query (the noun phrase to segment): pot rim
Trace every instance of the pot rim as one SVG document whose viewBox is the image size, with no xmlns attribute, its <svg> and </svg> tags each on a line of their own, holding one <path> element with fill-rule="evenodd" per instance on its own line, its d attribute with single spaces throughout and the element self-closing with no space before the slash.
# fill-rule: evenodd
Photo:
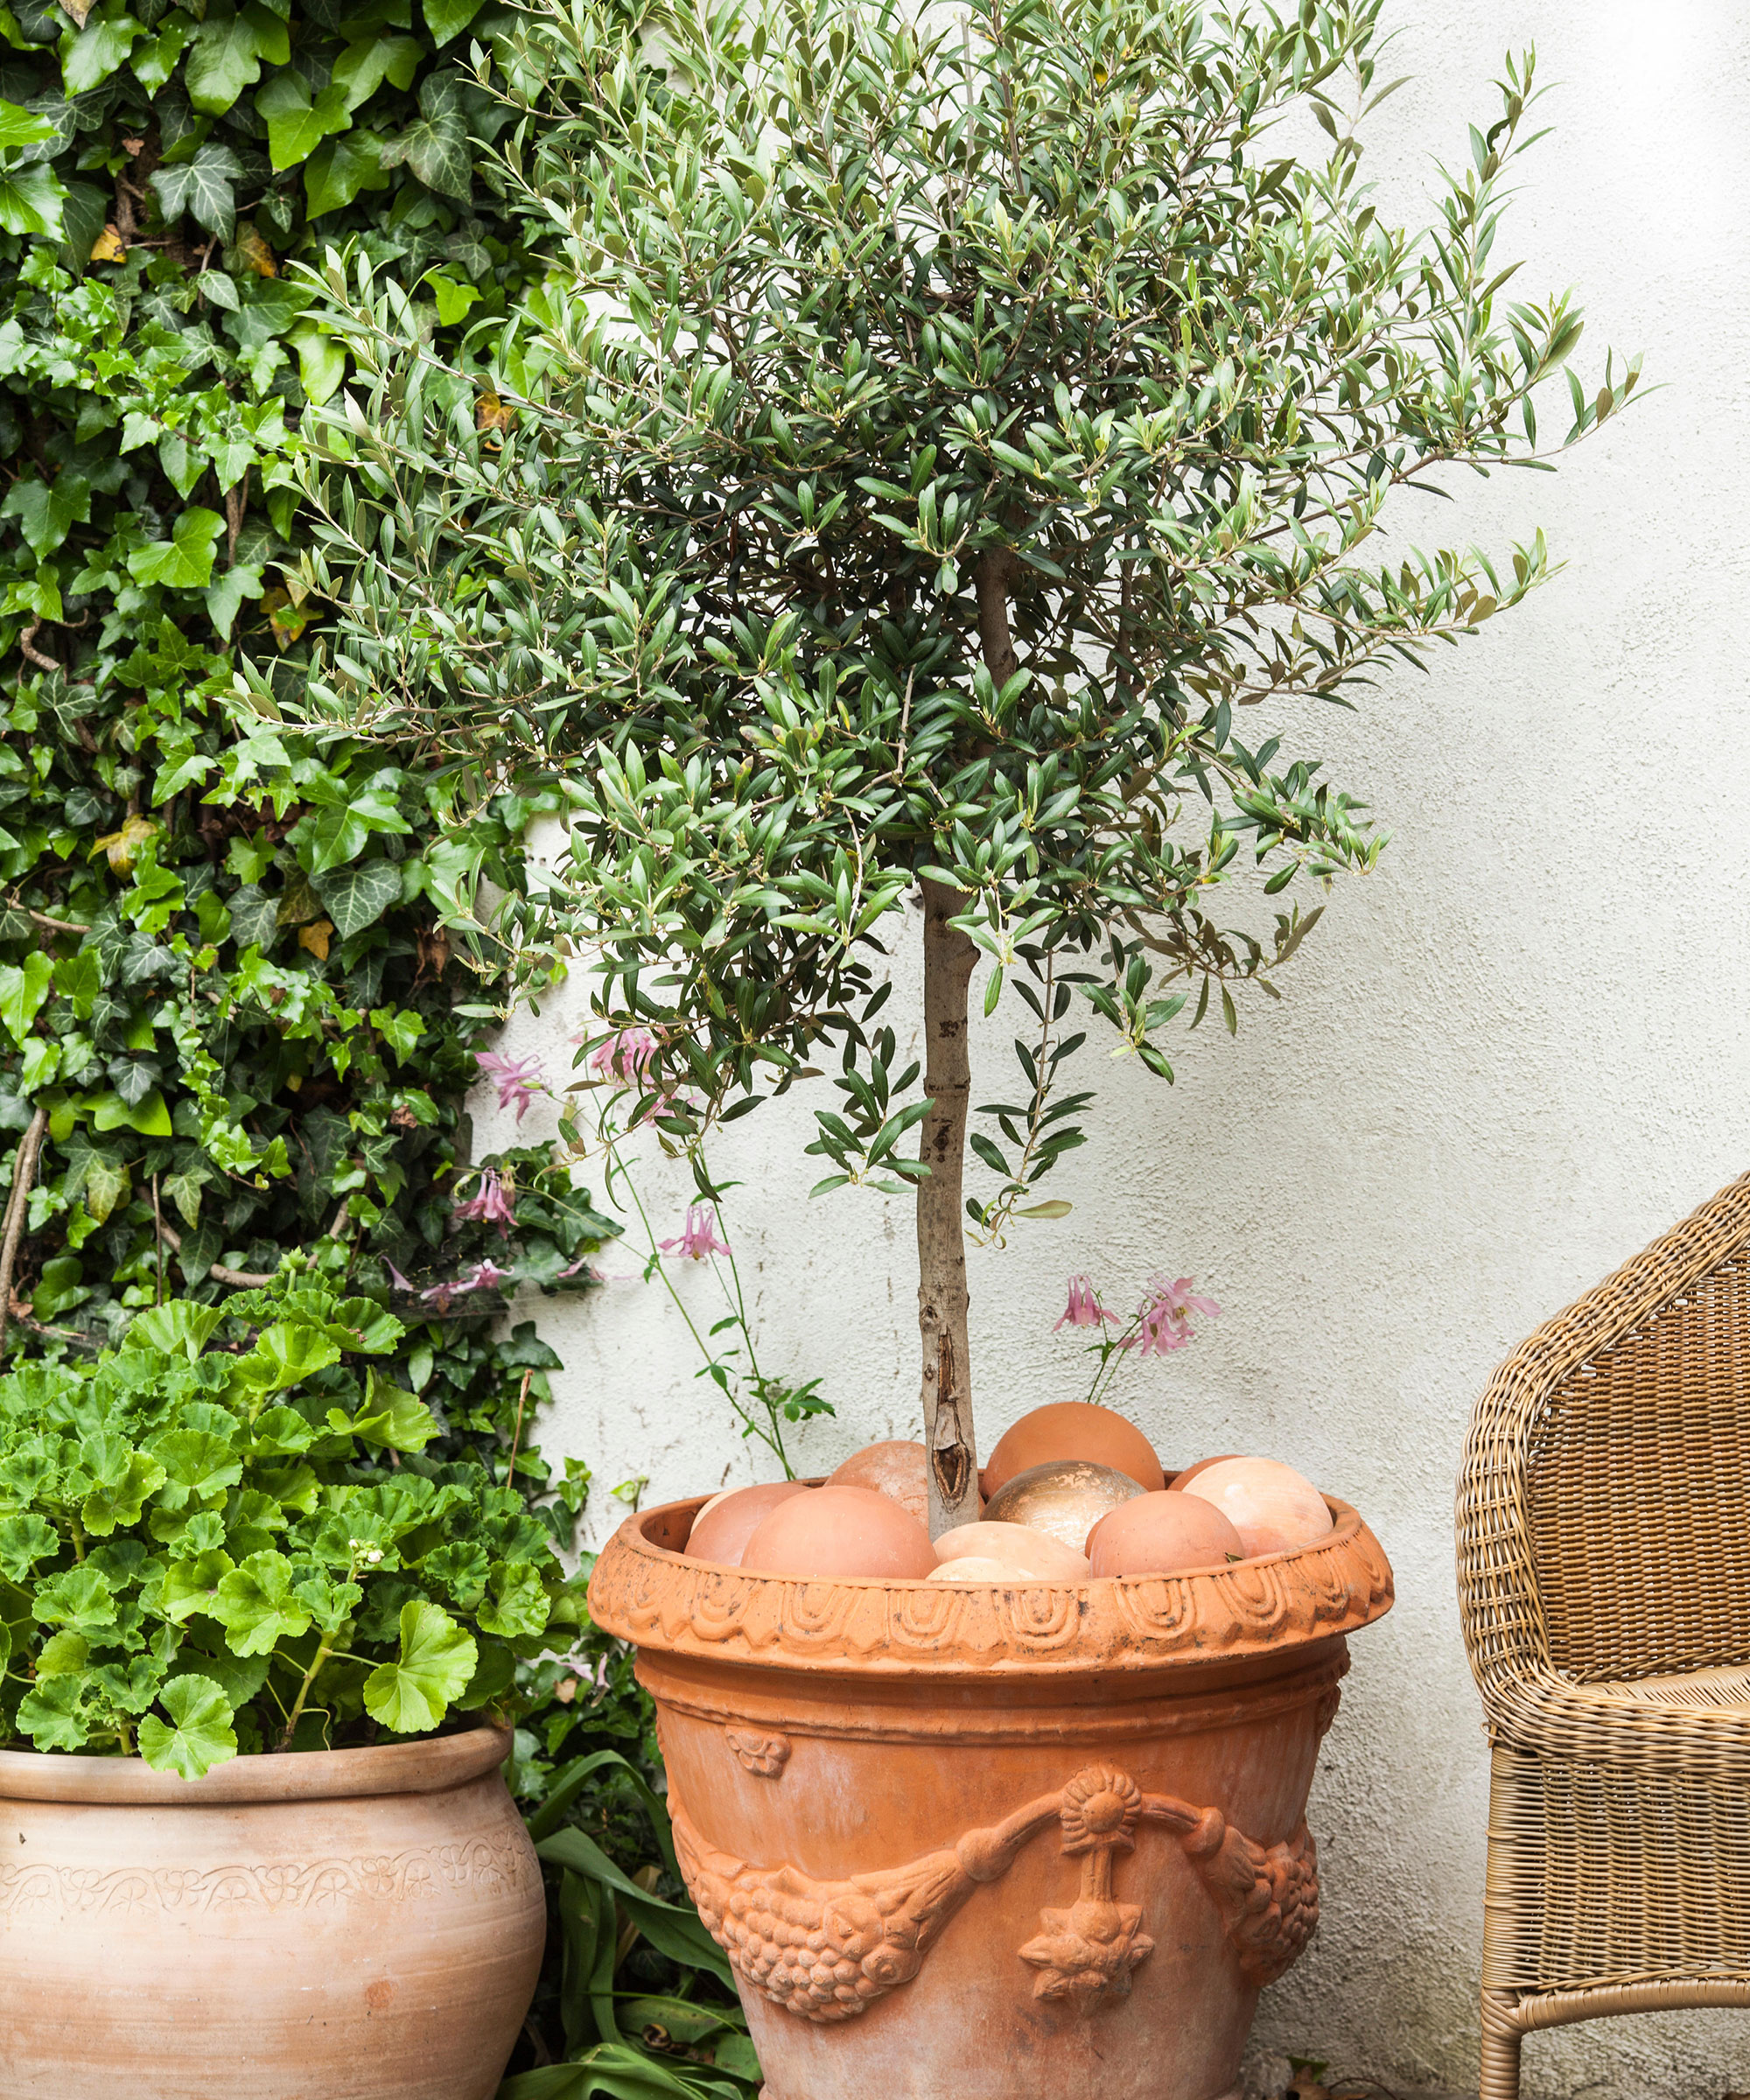
<svg viewBox="0 0 1750 2100">
<path fill-rule="evenodd" d="M 498 1724 L 483 1724 L 444 1737 L 334 1751 L 239 1755 L 192 1781 L 150 1768 L 137 1757 L 97 1757 L 60 1752 L 0 1750 L 0 1799 L 120 1806 L 189 1808 L 440 1793 L 467 1784 L 501 1765 L 512 1749 L 512 1731 Z"/>
<path fill-rule="evenodd" d="M 1379 1544 L 1354 1508 L 1326 1494 L 1334 1529 L 1313 1545 L 1208 1570 L 1061 1583 L 1030 1580 L 941 1583 L 926 1578 L 805 1578 L 730 1568 L 691 1557 L 662 1541 L 685 1536 L 691 1519 L 710 1496 L 693 1496 L 633 1515 L 608 1540 L 592 1575 L 588 1603 L 598 1627 L 643 1648 L 787 1669 L 841 1671 L 848 1665 L 928 1675 L 1085 1671 L 1193 1664 L 1286 1650 L 1354 1630 L 1382 1616 L 1394 1600 L 1392 1571 Z"/>
</svg>

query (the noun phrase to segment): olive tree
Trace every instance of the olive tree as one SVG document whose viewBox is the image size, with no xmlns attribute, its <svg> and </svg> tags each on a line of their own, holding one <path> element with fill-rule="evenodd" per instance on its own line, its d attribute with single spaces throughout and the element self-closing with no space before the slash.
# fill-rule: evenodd
<svg viewBox="0 0 1750 2100">
<path fill-rule="evenodd" d="M 480 329 L 472 368 L 408 341 L 418 313 L 333 257 L 326 295 L 360 375 L 316 437 L 312 487 L 327 524 L 302 587 L 336 604 L 338 633 L 301 709 L 337 732 L 413 740 L 480 790 L 544 780 L 568 797 L 572 858 L 559 887 L 508 909 L 522 954 L 592 953 L 600 1037 L 636 1026 L 657 1045 L 635 1068 L 658 1124 L 682 1144 L 836 1057 L 838 1106 L 816 1112 L 825 1180 L 915 1193 L 923 1415 L 936 1529 L 963 1518 L 976 1490 L 965 1242 L 1066 1208 L 1034 1197 L 1093 1096 L 1063 1090 L 1079 1001 L 1149 1070 L 1171 1080 L 1167 1032 L 1274 987 L 1340 874 L 1374 866 L 1382 836 L 1317 758 L 1317 707 L 1345 706 L 1520 602 L 1550 571 L 1542 536 L 1505 556 L 1386 541 L 1391 498 L 1451 469 L 1540 463 L 1535 395 L 1564 368 L 1582 329 L 1572 303 L 1508 304 L 1496 246 L 1508 167 L 1529 142 L 1532 58 L 1507 65 L 1500 114 L 1440 183 L 1425 231 L 1394 229 L 1364 183 L 1359 129 L 1381 102 L 1379 0 L 1222 11 L 1174 0 L 982 0 L 922 15 L 892 0 L 696 0 L 628 26 L 598 0 L 547 0 L 506 49 L 564 117 L 524 110 L 497 178 L 550 228 L 552 274 L 513 319 Z M 1011 987 L 1029 1011 L 1018 1096 L 970 1135 L 969 995 L 982 962 L 987 1013 Z M 883 938 L 910 902 L 922 908 L 925 1068 L 901 1070 L 881 1008 Z M 1572 393 L 1569 444 L 1605 420 L 1635 384 L 1637 366 Z M 996 1186 L 969 1199 L 962 1178 L 969 1142 Z M 1281 119 L 1316 148 L 1291 153 Z"/>
</svg>

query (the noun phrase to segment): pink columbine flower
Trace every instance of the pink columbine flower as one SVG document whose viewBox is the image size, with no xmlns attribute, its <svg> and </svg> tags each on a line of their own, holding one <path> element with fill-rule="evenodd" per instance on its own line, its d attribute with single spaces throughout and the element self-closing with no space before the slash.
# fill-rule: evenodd
<svg viewBox="0 0 1750 2100">
<path fill-rule="evenodd" d="M 592 1070 L 602 1077 L 641 1082 L 658 1047 L 654 1036 L 640 1026 L 621 1030 L 598 1046 L 588 1060 Z"/>
<path fill-rule="evenodd" d="M 469 1220 L 496 1223 L 505 1231 L 514 1220 L 514 1208 L 507 1195 L 505 1181 L 496 1169 L 487 1167 L 483 1170 L 479 1188 L 473 1197 L 456 1208 L 454 1214 L 458 1220 Z"/>
<path fill-rule="evenodd" d="M 1088 1275 L 1077 1274 L 1069 1278 L 1068 1306 L 1052 1331 L 1059 1331 L 1066 1324 L 1077 1327 L 1099 1326 L 1102 1322 L 1116 1321 L 1116 1316 L 1102 1307 Z"/>
<path fill-rule="evenodd" d="M 518 1060 L 494 1053 L 476 1053 L 476 1061 L 481 1072 L 496 1084 L 500 1110 L 515 1103 L 517 1122 L 521 1122 L 536 1092 L 545 1090 L 539 1059 L 532 1054 Z"/>
<path fill-rule="evenodd" d="M 380 1257 L 393 1286 L 405 1293 L 412 1294 L 415 1286 L 385 1255 Z"/>
<path fill-rule="evenodd" d="M 716 1236 L 716 1217 L 712 1208 L 705 1203 L 689 1206 L 683 1228 L 680 1236 L 660 1243 L 662 1252 L 677 1252 L 681 1257 L 698 1261 L 716 1253 L 729 1254 L 730 1249 Z"/>
<path fill-rule="evenodd" d="M 422 1299 L 433 1303 L 440 1314 L 447 1312 L 453 1298 L 476 1291 L 487 1289 L 511 1280 L 514 1272 L 500 1269 L 487 1258 L 457 1278 L 444 1280 L 420 1293 Z"/>
<path fill-rule="evenodd" d="M 1150 1295 L 1141 1312 L 1138 1342 L 1142 1354 L 1165 1355 L 1187 1345 L 1195 1338 L 1189 1315 L 1219 1316 L 1222 1308 L 1214 1300 L 1192 1293 L 1190 1277 L 1170 1280 L 1161 1276 L 1151 1280 Z"/>
</svg>

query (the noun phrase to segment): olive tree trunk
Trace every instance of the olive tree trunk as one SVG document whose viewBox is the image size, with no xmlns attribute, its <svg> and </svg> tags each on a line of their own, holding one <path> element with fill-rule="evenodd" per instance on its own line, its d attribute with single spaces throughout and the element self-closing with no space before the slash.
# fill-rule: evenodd
<svg viewBox="0 0 1750 2100">
<path fill-rule="evenodd" d="M 919 1312 L 922 1351 L 922 1404 L 928 1454 L 929 1529 L 932 1536 L 977 1517 L 976 1456 L 970 1397 L 965 1242 L 962 1217 L 963 1157 L 970 1082 L 968 1039 L 969 987 L 978 950 L 966 934 L 948 922 L 966 905 L 963 892 L 928 879 L 923 883 L 924 951 L 925 1090 L 932 1105 L 922 1126 L 921 1156 L 930 1171 L 918 1186 L 916 1213 L 920 1274 Z"/>
</svg>

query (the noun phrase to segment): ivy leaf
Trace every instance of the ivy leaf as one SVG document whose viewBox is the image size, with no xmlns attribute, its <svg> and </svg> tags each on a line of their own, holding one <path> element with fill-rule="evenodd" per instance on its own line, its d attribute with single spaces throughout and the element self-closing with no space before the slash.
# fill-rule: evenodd
<svg viewBox="0 0 1750 2100">
<path fill-rule="evenodd" d="M 228 146 L 207 141 L 198 147 L 188 160 L 158 168 L 150 178 L 165 218 L 173 220 L 187 212 L 201 226 L 228 242 L 234 234 L 235 221 L 234 186 L 242 175 L 242 164 Z"/>
<path fill-rule="evenodd" d="M 350 128 L 352 106 L 342 87 L 332 85 L 312 99 L 309 85 L 298 73 L 289 69 L 276 74 L 256 96 L 256 108 L 268 122 L 270 156 L 276 172 L 303 163 L 325 138 Z"/>
<path fill-rule="evenodd" d="M 206 1676 L 192 1674 L 178 1677 L 164 1687 L 160 1702 L 172 1718 L 169 1726 L 150 1713 L 140 1722 L 137 1737 L 139 1750 L 146 1764 L 154 1770 L 173 1772 L 186 1780 L 196 1780 L 214 1767 L 237 1755 L 233 1709 L 218 1684 Z"/>
<path fill-rule="evenodd" d="M 49 482 L 33 477 L 22 478 L 12 485 L 0 510 L 0 516 L 18 518 L 23 537 L 39 558 L 60 546 L 73 526 L 89 519 L 91 491 L 88 479 L 65 470 Z"/>
<path fill-rule="evenodd" d="M 170 1115 L 160 1089 L 155 1087 L 139 1102 L 130 1105 L 115 1090 L 105 1090 L 91 1098 L 94 1127 L 101 1132 L 129 1128 L 144 1136 L 168 1138 L 174 1134 Z"/>
<path fill-rule="evenodd" d="M 0 149 L 19 148 L 41 143 L 58 135 L 59 126 L 46 116 L 31 112 L 10 102 L 0 99 Z"/>
<path fill-rule="evenodd" d="M 219 1582 L 210 1613 L 224 1626 L 232 1649 L 243 1656 L 269 1654 L 282 1638 L 293 1638 L 308 1629 L 312 1614 L 292 1592 L 290 1563 L 276 1550 L 254 1552 Z"/>
<path fill-rule="evenodd" d="M 60 238 L 63 229 L 63 206 L 66 191 L 47 166 L 39 164 L 0 172 L 0 228 L 13 234 Z"/>
<path fill-rule="evenodd" d="M 90 92 L 109 78 L 127 59 L 135 41 L 146 33 L 142 24 L 129 14 L 127 0 L 106 0 L 87 16 L 82 30 L 70 31 L 61 39 L 63 84 L 67 96 Z"/>
<path fill-rule="evenodd" d="M 477 1642 L 440 1607 L 426 1600 L 413 1600 L 402 1606 L 399 1620 L 399 1654 L 396 1660 L 378 1665 L 365 1680 L 362 1697 L 368 1714 L 396 1733 L 418 1733 L 438 1727 L 450 1703 L 458 1698 L 472 1678 L 477 1659 Z"/>
<path fill-rule="evenodd" d="M 396 138 L 383 144 L 381 164 L 386 168 L 405 164 L 425 186 L 441 194 L 466 200 L 471 190 L 471 154 L 466 125 L 459 108 L 456 84 L 449 77 L 433 74 L 422 84 L 419 95 L 421 116 Z"/>
<path fill-rule="evenodd" d="M 370 98 L 386 78 L 393 87 L 404 91 L 410 88 L 416 75 L 422 48 L 413 36 L 379 36 L 348 45 L 334 63 L 332 83 L 344 91 L 347 110 L 355 110 Z"/>
<path fill-rule="evenodd" d="M 46 1000 L 54 974 L 53 960 L 38 948 L 20 965 L 0 967 L 0 1018 L 15 1042 L 23 1046 L 36 1016 Z"/>
<path fill-rule="evenodd" d="M 173 74 L 178 61 L 197 32 L 197 24 L 178 10 L 173 11 L 155 37 L 149 37 L 145 42 L 136 46 L 129 60 L 135 77 L 150 95 L 156 95 Z"/>
<path fill-rule="evenodd" d="M 290 48 L 286 24 L 267 8 L 249 1 L 236 11 L 220 2 L 209 7 L 185 66 L 185 83 L 189 101 L 197 111 L 222 116 L 259 78 L 262 60 L 281 66 L 290 63 Z"/>
<path fill-rule="evenodd" d="M 536 1635 L 545 1629 L 551 1607 L 536 1568 L 528 1562 L 494 1562 L 486 1597 L 477 1611 L 477 1620 L 481 1630 L 511 1638 Z"/>
<path fill-rule="evenodd" d="M 261 598 L 264 589 L 262 570 L 260 564 L 234 563 L 204 593 L 207 614 L 217 634 L 228 638 L 239 608 L 245 598 Z"/>
<path fill-rule="evenodd" d="M 424 19 L 437 46 L 440 48 L 456 36 L 472 21 L 484 4 L 484 0 L 424 0 Z"/>
<path fill-rule="evenodd" d="M 182 512 L 174 524 L 171 541 L 153 541 L 130 552 L 127 566 L 135 581 L 142 584 L 161 584 L 174 588 L 203 588 L 210 582 L 218 538 L 225 525 L 220 514 L 200 507 L 192 507 Z"/>
<path fill-rule="evenodd" d="M 306 216 L 311 220 L 349 206 L 361 191 L 386 188 L 388 178 L 383 171 L 382 139 L 374 133 L 354 130 L 323 144 L 304 165 Z"/>
<path fill-rule="evenodd" d="M 343 941 L 374 923 L 401 897 L 402 882 L 399 867 L 380 858 L 354 865 L 332 869 L 313 877 L 313 885 Z"/>
</svg>

